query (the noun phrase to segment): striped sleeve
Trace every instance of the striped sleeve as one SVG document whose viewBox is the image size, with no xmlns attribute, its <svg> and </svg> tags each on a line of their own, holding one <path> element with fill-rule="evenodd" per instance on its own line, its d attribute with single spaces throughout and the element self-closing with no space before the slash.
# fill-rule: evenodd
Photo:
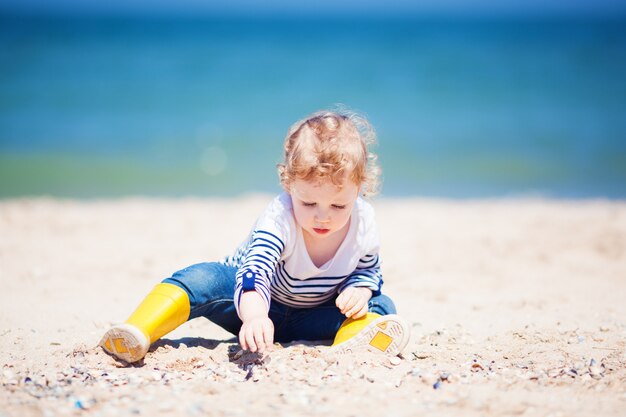
<svg viewBox="0 0 626 417">
<path fill-rule="evenodd" d="M 380 259 L 378 253 L 374 254 L 368 254 L 360 258 L 356 268 L 340 286 L 338 289 L 339 294 L 349 287 L 362 287 L 369 288 L 376 295 L 380 294 L 381 289 L 383 282 L 380 266 Z"/>
<path fill-rule="evenodd" d="M 239 314 L 239 307 L 242 293 L 249 291 L 255 291 L 260 294 L 265 302 L 268 312 L 271 298 L 270 291 L 277 264 L 285 247 L 283 240 L 275 234 L 262 230 L 255 230 L 242 263 L 237 272 L 234 298 L 236 310 Z"/>
<path fill-rule="evenodd" d="M 355 269 L 339 287 L 338 292 L 340 293 L 349 287 L 365 287 L 371 289 L 375 296 L 379 294 L 383 283 L 379 254 L 380 242 L 373 207 L 367 202 L 360 199 L 357 202 L 358 215 L 360 220 L 357 240 L 360 250 L 360 258 Z"/>
</svg>

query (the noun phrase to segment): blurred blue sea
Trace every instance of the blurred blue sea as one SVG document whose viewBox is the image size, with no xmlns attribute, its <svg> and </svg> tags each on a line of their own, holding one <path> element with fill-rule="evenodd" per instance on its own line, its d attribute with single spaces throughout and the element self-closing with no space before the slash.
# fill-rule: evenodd
<svg viewBox="0 0 626 417">
<path fill-rule="evenodd" d="M 31 195 L 86 197 L 134 195 L 180 196 L 184 195 L 229 196 L 250 192 L 275 192 L 279 190 L 275 166 L 281 159 L 283 138 L 290 124 L 315 110 L 340 102 L 367 115 L 380 136 L 377 150 L 384 173 L 383 196 L 483 197 L 536 194 L 559 197 L 626 198 L 626 19 L 576 18 L 363 18 L 355 19 L 163 17 L 138 18 L 88 17 L 22 17 L 0 16 L 0 197 Z"/>
</svg>

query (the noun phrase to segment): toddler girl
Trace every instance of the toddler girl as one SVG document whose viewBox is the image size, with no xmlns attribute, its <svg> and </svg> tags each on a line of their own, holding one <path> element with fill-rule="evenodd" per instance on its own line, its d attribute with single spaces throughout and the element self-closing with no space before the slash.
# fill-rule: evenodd
<svg viewBox="0 0 626 417">
<path fill-rule="evenodd" d="M 107 353 L 129 363 L 142 359 L 152 343 L 188 320 L 204 317 L 239 337 L 241 348 L 254 352 L 264 352 L 276 341 L 335 339 L 332 349 L 342 353 L 362 346 L 396 355 L 407 345 L 409 329 L 398 315 L 392 300 L 381 293 L 382 280 L 379 255 L 379 242 L 372 206 L 360 197 L 376 193 L 379 174 L 376 157 L 367 150 L 375 136 L 367 121 L 358 115 L 342 112 L 320 111 L 296 123 L 288 131 L 284 146 L 284 161 L 277 167 L 284 191 L 270 203 L 243 244 L 230 256 L 218 262 L 197 264 L 177 272 L 154 288 L 124 324 L 114 326 L 105 333 L 100 344 Z"/>
</svg>

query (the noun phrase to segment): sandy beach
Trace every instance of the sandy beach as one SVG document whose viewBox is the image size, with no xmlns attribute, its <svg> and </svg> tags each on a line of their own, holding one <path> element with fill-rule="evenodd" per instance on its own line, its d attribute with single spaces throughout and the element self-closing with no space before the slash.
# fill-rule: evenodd
<svg viewBox="0 0 626 417">
<path fill-rule="evenodd" d="M 374 199 L 381 236 L 385 292 L 395 300 L 400 313 L 412 326 L 411 341 L 400 358 L 362 352 L 340 356 L 328 355 L 328 342 L 279 344 L 265 357 L 241 352 L 235 337 L 202 318 L 188 322 L 154 345 L 142 364 L 123 368 L 95 346 L 109 325 L 124 321 L 144 295 L 161 280 L 189 264 L 220 259 L 239 244 L 272 196 L 253 195 L 230 199 L 172 199 L 62 200 L 41 198 L 0 200 L 0 417 L 157 415 L 208 416 L 411 416 L 415 415 L 624 416 L 626 408 L 626 202 L 597 200 L 498 199 L 492 200 Z"/>
</svg>

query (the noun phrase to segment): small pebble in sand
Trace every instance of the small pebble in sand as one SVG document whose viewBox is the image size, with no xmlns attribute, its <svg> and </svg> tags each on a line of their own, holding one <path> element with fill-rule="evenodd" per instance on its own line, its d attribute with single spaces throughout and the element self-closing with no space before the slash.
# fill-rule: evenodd
<svg viewBox="0 0 626 417">
<path fill-rule="evenodd" d="M 480 363 L 478 363 L 476 362 L 471 365 L 471 371 L 473 372 L 477 372 L 485 369 L 484 368 Z"/>
<path fill-rule="evenodd" d="M 401 359 L 397 356 L 393 356 L 389 358 L 389 360 L 390 364 L 396 366 L 400 364 L 401 363 Z"/>
<path fill-rule="evenodd" d="M 590 366 L 589 369 L 589 374 L 590 374 L 592 378 L 599 380 L 600 379 L 604 376 L 604 368 L 597 366 Z"/>
<path fill-rule="evenodd" d="M 410 372 L 411 376 L 419 376 L 421 373 L 421 369 L 417 367 L 416 367 L 412 369 L 411 370 Z"/>
<path fill-rule="evenodd" d="M 430 355 L 424 353 L 412 352 L 411 352 L 414 358 L 414 359 L 418 359 L 421 360 L 426 359 L 430 357 Z"/>
</svg>

